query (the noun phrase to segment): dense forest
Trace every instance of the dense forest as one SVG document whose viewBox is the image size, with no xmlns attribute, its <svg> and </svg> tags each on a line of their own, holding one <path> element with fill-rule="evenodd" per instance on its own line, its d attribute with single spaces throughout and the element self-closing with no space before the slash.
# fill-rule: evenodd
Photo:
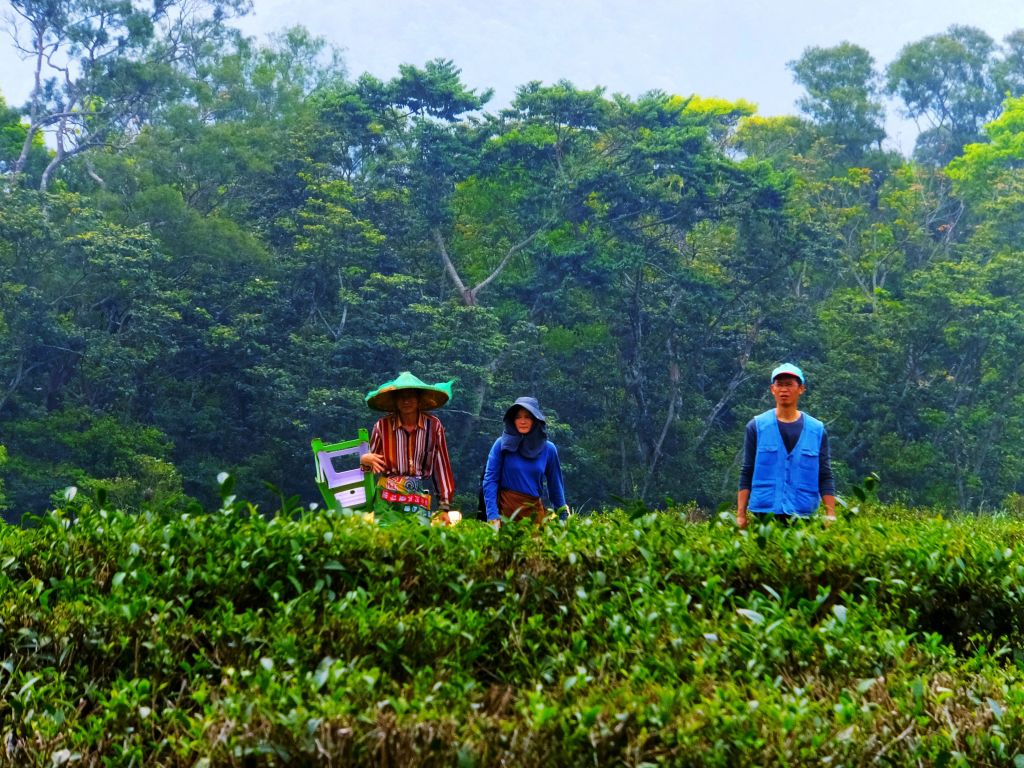
<svg viewBox="0 0 1024 768">
<path fill-rule="evenodd" d="M 557 83 L 526 82 L 506 108 L 489 109 L 490 93 L 468 88 L 452 60 L 403 66 L 390 81 L 348 72 L 339 53 L 302 28 L 286 30 L 265 46 L 240 34 L 232 22 L 247 10 L 243 0 L 164 0 L 148 11 L 114 0 L 43 3 L 9 0 L 15 42 L 37 66 L 30 100 L 0 106 L 0 504 L 8 521 L 44 509 L 69 484 L 128 508 L 216 498 L 218 472 L 232 472 L 238 492 L 271 512 L 281 496 L 316 500 L 309 439 L 349 439 L 373 420 L 362 395 L 403 369 L 432 382 L 456 378 L 454 401 L 442 411 L 462 500 L 466 506 L 505 407 L 522 393 L 539 397 L 561 454 L 571 504 L 587 512 L 626 498 L 654 506 L 690 500 L 711 509 L 733 499 L 744 424 L 768 404 L 768 371 L 783 359 L 799 363 L 809 375 L 804 407 L 827 423 L 841 492 L 874 471 L 885 497 L 912 504 L 982 511 L 1002 506 L 1024 487 L 1024 257 L 1024 29 L 1000 41 L 965 25 L 909 43 L 885 66 L 856 44 L 808 48 L 789 68 L 804 93 L 795 116 L 761 117 L 752 103 L 653 91 L 634 98 Z M 913 118 L 922 129 L 910 158 L 886 148 L 885 105 Z"/>
</svg>

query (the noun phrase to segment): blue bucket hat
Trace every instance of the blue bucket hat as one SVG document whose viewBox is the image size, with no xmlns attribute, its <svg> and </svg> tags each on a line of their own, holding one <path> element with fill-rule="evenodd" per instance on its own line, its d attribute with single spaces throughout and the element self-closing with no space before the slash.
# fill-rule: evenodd
<svg viewBox="0 0 1024 768">
<path fill-rule="evenodd" d="M 771 376 L 771 383 L 774 383 L 777 377 L 781 375 L 790 375 L 795 377 L 799 380 L 801 385 L 805 384 L 805 378 L 801 369 L 796 365 L 789 363 L 784 363 L 773 370 Z"/>
<path fill-rule="evenodd" d="M 537 421 L 546 422 L 546 418 L 540 408 L 538 399 L 532 397 L 525 396 L 517 398 L 513 405 L 508 408 L 503 419 L 507 420 L 513 417 L 514 412 L 521 408 L 526 409 Z"/>
</svg>

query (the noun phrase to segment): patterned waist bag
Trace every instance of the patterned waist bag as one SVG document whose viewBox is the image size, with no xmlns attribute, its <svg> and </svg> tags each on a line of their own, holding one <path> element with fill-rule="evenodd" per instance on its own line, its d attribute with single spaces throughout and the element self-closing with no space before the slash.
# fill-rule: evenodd
<svg viewBox="0 0 1024 768">
<path fill-rule="evenodd" d="M 402 475 L 382 476 L 377 480 L 377 501 L 391 510 L 409 513 L 426 514 L 428 519 L 432 504 L 432 495 L 426 486 L 426 478 Z"/>
</svg>

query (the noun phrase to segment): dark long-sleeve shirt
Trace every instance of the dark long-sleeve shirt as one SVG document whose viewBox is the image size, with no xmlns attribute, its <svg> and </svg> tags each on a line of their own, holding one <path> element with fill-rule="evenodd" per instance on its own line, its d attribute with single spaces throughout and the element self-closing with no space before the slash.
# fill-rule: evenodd
<svg viewBox="0 0 1024 768">
<path fill-rule="evenodd" d="M 744 445 L 744 458 L 740 473 L 739 490 L 751 490 L 752 481 L 757 449 L 757 429 L 755 420 L 751 419 L 746 426 Z M 819 494 L 835 496 L 835 483 L 831 465 L 827 430 L 823 431 L 819 453 Z M 798 441 L 802 432 L 804 423 L 802 414 L 795 422 L 777 422 L 786 452 L 791 452 Z"/>
</svg>

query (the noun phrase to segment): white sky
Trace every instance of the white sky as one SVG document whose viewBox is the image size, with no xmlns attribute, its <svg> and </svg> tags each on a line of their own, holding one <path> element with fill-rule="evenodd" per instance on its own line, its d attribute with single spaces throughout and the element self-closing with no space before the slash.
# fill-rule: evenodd
<svg viewBox="0 0 1024 768">
<path fill-rule="evenodd" d="M 998 42 L 1008 33 L 1024 26 L 1024 2 L 1016 0 L 608 0 L 255 0 L 255 12 L 241 24 L 246 33 L 264 39 L 271 33 L 299 23 L 343 50 L 350 75 L 369 72 L 385 80 L 396 74 L 399 63 L 421 64 L 435 57 L 450 58 L 462 69 L 464 82 L 475 89 L 495 88 L 492 110 L 507 105 L 518 86 L 534 79 L 549 83 L 565 78 L 582 88 L 604 86 L 608 92 L 636 96 L 651 89 L 754 102 L 762 115 L 795 114 L 799 92 L 786 65 L 810 46 L 831 46 L 847 40 L 870 50 L 880 70 L 894 59 L 902 45 L 945 30 L 953 23 L 980 27 Z M 29 69 L 16 58 L 8 38 L 0 38 L 0 91 L 12 105 L 23 102 L 29 91 Z M 896 120 L 894 104 L 889 127 L 891 145 L 908 153 L 913 147 L 914 128 Z M 8 0 L 0 0 L 0 8 L 9 12 Z"/>
</svg>

